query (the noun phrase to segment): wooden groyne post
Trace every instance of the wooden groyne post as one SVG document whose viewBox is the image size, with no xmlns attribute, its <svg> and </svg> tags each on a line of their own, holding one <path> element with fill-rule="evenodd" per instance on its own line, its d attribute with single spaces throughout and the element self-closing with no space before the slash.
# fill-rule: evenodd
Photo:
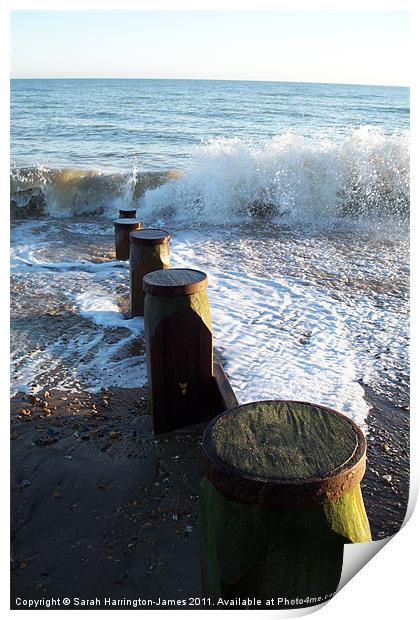
<svg viewBox="0 0 420 620">
<path fill-rule="evenodd" d="M 349 419 L 337 412 L 322 406 L 293 401 L 263 401 L 243 405 L 218 416 L 208 424 L 203 437 L 203 450 L 207 477 L 202 482 L 199 494 L 203 592 L 213 600 L 219 597 L 254 597 L 275 600 L 278 609 L 318 605 L 335 592 L 341 577 L 344 543 L 370 542 L 371 536 L 360 487 L 365 470 L 366 440 L 361 430 Z"/>
<path fill-rule="evenodd" d="M 119 218 L 121 219 L 132 218 L 136 218 L 137 210 L 135 209 L 127 209 L 123 208 L 119 210 Z"/>
<path fill-rule="evenodd" d="M 130 305 L 130 313 L 132 317 L 144 315 L 144 304 L 143 277 L 148 273 L 158 270 L 170 268 L 169 244 L 170 236 L 167 231 L 159 229 L 144 229 L 132 231 L 130 235 L 130 293 L 129 297 Z"/>
<path fill-rule="evenodd" d="M 144 276 L 143 287 L 145 292 L 144 311 L 146 351 L 153 429 L 156 434 L 167 432 L 211 419 L 215 414 L 214 404 L 213 343 L 210 310 L 207 294 L 207 275 L 203 272 L 192 269 L 168 269 L 151 272 Z"/>
<path fill-rule="evenodd" d="M 143 222 L 133 218 L 122 218 L 114 221 L 115 235 L 115 244 L 116 260 L 128 260 L 130 251 L 130 233 L 135 230 L 139 229 L 143 227 Z"/>
</svg>

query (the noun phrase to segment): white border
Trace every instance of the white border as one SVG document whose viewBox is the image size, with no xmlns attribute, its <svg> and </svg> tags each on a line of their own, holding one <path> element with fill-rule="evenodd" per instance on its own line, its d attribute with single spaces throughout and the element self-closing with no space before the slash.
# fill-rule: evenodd
<svg viewBox="0 0 420 620">
<path fill-rule="evenodd" d="M 211 2 L 201 2 L 121 0 L 117 3 L 84 0 L 31 2 L 5 2 L 0 10 L 1 102 L 0 140 L 1 144 L 0 193 L 4 217 L 0 247 L 2 265 L 8 264 L 8 227 L 6 215 L 9 180 L 9 141 L 8 108 L 9 92 L 8 88 L 9 66 L 9 10 L 75 10 L 79 9 L 116 10 L 206 10 L 210 9 L 233 10 L 237 9 L 248 10 L 411 10 L 413 29 L 412 59 L 418 56 L 419 25 L 417 2 L 365 1 L 341 2 L 289 1 L 215 0 Z M 388 545 L 361 570 L 350 581 L 331 601 L 318 612 L 320 618 L 335 620 L 378 618 L 385 620 L 393 618 L 411 619 L 418 610 L 417 594 L 418 586 L 418 544 L 420 518 L 418 509 L 399 534 L 394 537 Z M 2 437 L 6 439 L 2 467 L 5 497 L 8 497 L 8 454 L 8 363 L 7 358 L 8 326 L 8 282 L 7 273 L 4 267 L 1 271 L 3 290 L 1 317 L 3 352 L 1 359 L 2 414 L 4 427 Z M 413 411 L 411 423 L 412 449 L 412 461 L 410 513 L 417 493 L 419 474 L 419 448 L 418 433 L 419 425 L 416 419 L 420 414 L 415 405 L 419 402 L 417 386 L 414 382 L 412 395 Z M 419 103 L 417 80 L 413 85 L 412 100 L 412 169 L 416 170 L 418 162 L 418 111 Z M 9 570 L 7 554 L 3 552 L 1 606 L 7 614 L 22 614 L 31 612 L 9 612 Z M 416 241 L 419 221 L 418 212 L 418 182 L 414 173 L 412 179 L 412 241 Z M 413 283 L 412 290 L 414 307 L 418 307 L 416 290 L 418 286 L 417 270 L 418 256 L 415 248 L 412 255 Z M 3 506 L 2 517 L 2 529 L 7 550 L 9 525 L 7 512 Z M 413 322 L 412 333 L 413 351 L 418 352 L 418 324 L 412 311 Z M 254 611 L 244 613 L 262 616 L 275 614 L 281 616 L 292 615 L 288 612 Z M 219 618 L 226 614 L 231 618 L 245 612 L 241 611 L 206 612 Z M 67 618 L 77 612 L 48 611 L 48 618 L 54 619 L 57 615 L 65 613 Z M 142 617 L 152 614 L 155 619 L 164 611 L 142 611 Z M 416 377 L 417 355 L 412 356 L 412 374 Z M 107 617 L 120 617 L 122 611 L 108 611 Z M 412 76 L 418 73 L 418 62 L 413 61 Z M 172 611 L 173 616 L 185 617 L 185 611 Z M 92 611 L 92 618 L 103 616 L 101 611 Z M 311 613 L 315 610 L 305 610 L 298 615 Z"/>
</svg>

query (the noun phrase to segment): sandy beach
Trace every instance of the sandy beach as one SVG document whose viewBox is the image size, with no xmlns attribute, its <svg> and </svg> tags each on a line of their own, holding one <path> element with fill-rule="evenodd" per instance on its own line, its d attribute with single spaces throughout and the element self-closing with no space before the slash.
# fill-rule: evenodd
<svg viewBox="0 0 420 620">
<path fill-rule="evenodd" d="M 12 608 L 16 597 L 39 598 L 44 596 L 93 598 L 109 596 L 119 599 L 124 597 L 181 598 L 201 595 L 198 535 L 197 491 L 200 476 L 200 432 L 179 432 L 167 437 L 153 438 L 145 393 L 141 390 L 111 390 L 96 398 L 84 392 L 63 401 L 53 393 L 41 395 L 41 400 L 33 404 L 17 399 L 13 400 L 12 429 L 12 583 Z M 29 415 L 21 415 L 22 406 L 30 411 Z M 45 401 L 52 413 L 43 412 Z"/>
<path fill-rule="evenodd" d="M 201 475 L 201 427 L 156 438 L 152 435 L 146 390 L 109 389 L 96 396 L 83 392 L 63 397 L 61 392 L 39 392 L 35 399 L 20 395 L 12 399 L 11 435 L 12 471 L 12 608 L 18 608 L 17 598 L 65 597 L 89 600 L 111 598 L 117 600 L 117 608 L 129 608 L 122 599 L 149 598 L 148 608 L 160 608 L 159 599 L 188 599 L 202 596 L 201 589 L 197 492 Z M 368 469 L 361 486 L 374 540 L 397 533 L 401 526 L 407 501 L 409 480 L 408 419 L 406 411 L 378 398 L 366 387 L 367 397 L 371 405 L 368 445 Z M 391 476 L 390 483 L 383 476 Z"/>
<path fill-rule="evenodd" d="M 21 608 L 21 600 L 47 597 L 89 600 L 111 598 L 119 608 L 130 607 L 123 599 L 146 599 L 148 608 L 161 607 L 159 600 L 183 601 L 192 598 L 191 608 L 197 607 L 196 597 L 202 597 L 201 586 L 197 491 L 202 474 L 201 455 L 202 426 L 162 436 L 153 437 L 145 372 L 143 328 L 128 318 L 128 267 L 114 262 L 113 237 L 108 222 L 95 223 L 88 218 L 17 223 L 18 253 L 25 261 L 12 276 L 13 343 L 17 351 L 14 381 L 26 381 L 27 391 L 18 390 L 11 401 L 12 608 Z M 409 488 L 409 420 L 406 384 L 391 383 L 387 396 L 360 380 L 358 384 L 369 412 L 366 421 L 368 449 L 367 471 L 361 486 L 374 540 L 398 533 L 404 518 Z M 224 363 L 236 350 L 224 347 L 220 335 L 216 340 L 215 357 Z M 73 290 L 84 299 L 93 299 L 86 312 L 80 312 L 73 302 Z M 304 350 L 311 335 L 297 327 L 291 337 L 299 337 L 299 345 Z M 21 240 L 40 239 L 31 255 Z M 129 388 L 120 386 L 141 381 L 144 387 Z M 106 295 L 96 288 L 98 282 L 105 287 Z"/>
</svg>

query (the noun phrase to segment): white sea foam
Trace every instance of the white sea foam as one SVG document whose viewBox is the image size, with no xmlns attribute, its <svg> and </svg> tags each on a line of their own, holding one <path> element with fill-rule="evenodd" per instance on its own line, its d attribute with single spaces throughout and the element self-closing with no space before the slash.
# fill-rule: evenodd
<svg viewBox="0 0 420 620">
<path fill-rule="evenodd" d="M 140 172 L 135 163 L 130 173 L 104 173 L 98 170 L 88 170 L 76 168 L 58 169 L 38 165 L 28 168 L 14 168 L 11 172 L 11 204 L 12 216 L 20 218 L 50 216 L 56 218 L 66 218 L 85 215 L 102 215 L 111 219 L 118 217 L 119 209 L 125 208 L 136 209 L 138 197 L 148 189 L 155 188 L 170 179 L 176 178 L 180 175 L 179 171 Z"/>
<path fill-rule="evenodd" d="M 128 356 L 124 354 L 126 349 L 135 344 L 135 337 L 142 335 L 144 331 L 144 322 L 142 317 L 137 317 L 130 319 L 125 319 L 114 299 L 99 291 L 92 291 L 76 294 L 76 302 L 80 309 L 80 314 L 105 329 L 100 335 L 102 342 L 93 359 L 80 365 L 78 369 L 78 376 L 86 382 L 88 391 L 97 392 L 103 387 L 115 386 L 133 388 L 142 386 L 147 382 L 146 364 L 144 354 Z M 111 344 L 105 341 L 105 330 L 121 328 L 128 330 L 129 334 L 121 337 Z"/>
<path fill-rule="evenodd" d="M 287 132 L 259 145 L 238 139 L 214 139 L 196 149 L 189 169 L 183 177 L 146 192 L 141 201 L 142 216 L 150 218 L 170 215 L 182 221 L 190 220 L 219 223 L 244 221 L 257 217 L 269 218 L 273 221 L 282 220 L 311 222 L 328 221 L 356 214 L 365 218 L 390 216 L 406 218 L 408 214 L 409 186 L 409 133 L 395 133 L 390 136 L 375 128 L 366 126 L 354 131 L 346 138 L 335 141 L 325 138 L 310 139 L 292 132 Z"/>
<path fill-rule="evenodd" d="M 127 262 L 118 260 L 99 262 L 93 262 L 86 260 L 73 261 L 47 260 L 43 260 L 43 254 L 48 247 L 52 250 L 53 255 L 59 255 L 64 246 L 64 242 L 53 238 L 44 231 L 37 229 L 45 223 L 30 222 L 22 222 L 14 235 L 14 241 L 10 251 L 11 261 L 11 271 L 17 273 L 25 271 L 33 273 L 43 271 L 56 271 L 60 272 L 77 271 L 81 271 L 91 273 L 98 273 L 127 268 Z"/>
<path fill-rule="evenodd" d="M 341 410 L 360 424 L 364 423 L 368 410 L 363 390 L 358 382 L 363 371 L 356 352 L 351 344 L 351 335 L 346 324 L 346 317 L 340 303 L 320 291 L 315 295 L 303 283 L 291 278 L 281 278 L 276 281 L 235 274 L 231 278 L 221 274 L 211 274 L 212 285 L 209 292 L 212 306 L 216 337 L 226 355 L 228 372 L 242 402 L 258 399 L 282 398 L 308 401 L 326 405 Z"/>
<path fill-rule="evenodd" d="M 209 274 L 209 292 L 216 348 L 220 353 L 240 402 L 270 398 L 286 398 L 306 400 L 334 407 L 364 426 L 368 409 L 359 380 L 363 377 L 371 386 L 377 379 L 378 352 L 386 358 L 392 380 L 399 381 L 398 371 L 404 367 L 406 356 L 406 314 L 399 301 L 386 305 L 376 298 L 369 286 L 360 288 L 350 300 L 345 294 L 346 283 L 336 290 L 312 277 L 311 269 L 333 279 L 345 278 L 349 257 L 337 253 L 329 242 L 316 237 L 310 241 L 304 252 L 300 236 L 285 237 L 300 267 L 299 276 L 281 273 L 289 253 L 277 253 L 283 242 L 272 233 L 262 254 L 251 234 L 242 235 L 240 228 L 232 228 L 232 236 L 216 227 L 184 231 L 175 229 L 171 246 L 172 267 L 195 267 Z M 85 319 L 78 335 L 74 330 L 68 338 L 60 337 L 22 357 L 18 347 L 15 355 L 18 371 L 13 378 L 14 390 L 28 389 L 28 383 L 46 372 L 63 389 L 73 389 L 78 383 L 95 392 L 104 386 L 139 387 L 146 383 L 146 360 L 135 340 L 143 335 L 143 319 L 125 319 L 120 303 L 128 296 L 128 264 L 115 261 L 104 263 L 91 263 L 87 261 L 45 261 L 42 252 L 51 241 L 24 222 L 14 250 L 14 274 L 30 282 L 31 274 L 35 274 L 37 287 L 41 282 L 44 299 L 49 302 L 59 292 L 60 302 Z M 356 255 L 354 276 L 362 280 L 367 271 L 373 280 L 382 280 L 389 263 L 378 260 L 371 264 L 371 254 L 359 255 L 349 246 Z"/>
<path fill-rule="evenodd" d="M 85 331 L 75 338 L 59 338 L 52 341 L 45 349 L 37 349 L 23 356 L 14 355 L 12 350 L 13 364 L 17 370 L 12 377 L 12 395 L 19 391 L 36 393 L 45 386 L 45 379 L 57 389 L 73 392 L 83 389 L 93 392 L 98 392 L 103 387 L 111 386 L 132 388 L 143 386 L 147 380 L 146 368 L 144 355 L 134 355 L 129 357 L 121 356 L 121 350 L 133 343 L 133 334 L 119 339 L 116 343 L 111 344 L 106 340 L 104 332 Z M 32 383 L 41 378 L 41 382 L 32 387 Z M 88 355 L 89 361 L 83 361 Z"/>
<path fill-rule="evenodd" d="M 19 332 L 12 346 L 12 393 L 30 390 L 35 393 L 41 386 L 29 385 L 38 380 L 45 385 L 46 381 L 59 389 L 74 391 L 81 387 L 96 392 L 102 387 L 141 387 L 146 382 L 146 370 L 144 353 L 126 355 L 128 348 L 136 349 L 136 340 L 143 332 L 143 318 L 126 319 L 117 302 L 115 291 L 118 286 L 127 287 L 128 265 L 123 261 L 111 261 L 100 263 L 85 261 L 63 261 L 59 258 L 68 249 L 56 239 L 62 237 L 59 229 L 44 235 L 45 222 L 34 222 L 22 221 L 13 233 L 14 243 L 12 250 L 12 275 L 20 281 L 28 283 L 34 297 L 34 321 L 49 311 L 55 317 L 57 302 L 68 313 L 70 329 L 57 336 L 57 330 L 48 328 L 49 318 L 44 321 L 46 332 L 35 337 L 33 346 L 23 342 Z M 74 329 L 74 314 L 89 320 L 80 323 L 80 330 Z M 56 261 L 43 259 L 46 251 L 49 256 L 58 256 Z M 27 299 L 20 299 L 19 308 L 24 307 Z M 71 234 L 84 234 L 76 230 Z M 42 299 L 38 296 L 42 289 Z"/>
<path fill-rule="evenodd" d="M 114 227 L 112 223 L 107 226 L 98 226 L 97 222 L 89 223 L 85 221 L 79 223 L 67 223 L 66 221 L 65 227 L 66 231 L 72 234 L 87 236 L 91 237 L 93 239 L 98 237 L 106 237 L 114 234 Z"/>
<path fill-rule="evenodd" d="M 81 315 L 92 320 L 97 325 L 108 328 L 114 328 L 121 327 L 129 330 L 134 334 L 138 335 L 144 331 L 144 321 L 143 317 L 135 317 L 131 319 L 125 319 L 115 300 L 103 293 L 96 294 L 90 291 L 82 293 L 76 295 L 76 301 L 79 307 Z"/>
<path fill-rule="evenodd" d="M 386 218 L 407 219 L 409 199 L 409 132 L 397 132 L 389 136 L 378 128 L 363 126 L 344 137 L 331 138 L 319 136 L 309 138 L 290 130 L 263 142 L 253 142 L 238 138 L 223 138 L 213 139 L 193 149 L 185 174 L 174 171 L 160 173 L 140 172 L 135 166 L 130 174 L 105 174 L 94 170 L 33 168 L 12 170 L 12 196 L 14 207 L 20 216 L 34 212 L 57 217 L 67 217 L 85 214 L 100 214 L 115 219 L 120 208 L 140 208 L 142 216 L 150 220 L 170 215 L 181 221 L 220 222 L 239 222 L 262 218 L 272 221 L 313 222 L 337 220 L 349 215 L 366 221 Z"/>
<path fill-rule="evenodd" d="M 95 263 L 88 261 L 54 262 L 50 261 L 43 261 L 37 258 L 33 249 L 29 247 L 19 249 L 20 254 L 16 254 L 16 247 L 12 253 L 11 268 L 12 272 L 18 271 L 20 272 L 25 269 L 33 272 L 46 270 L 66 272 L 69 271 L 81 271 L 93 273 L 107 272 L 111 269 L 120 268 L 127 268 L 127 263 L 123 261 L 108 261 L 101 263 Z"/>
<path fill-rule="evenodd" d="M 172 243 L 172 257 L 177 266 L 194 267 L 207 271 L 209 278 L 209 294 L 216 347 L 220 351 L 233 387 L 241 403 L 261 399 L 282 398 L 304 400 L 332 407 L 348 415 L 366 430 L 365 422 L 369 409 L 360 380 L 372 383 L 378 378 L 375 357 L 367 352 L 367 344 L 380 350 L 385 325 L 388 349 L 387 354 L 401 360 L 406 355 L 401 318 L 398 313 L 378 308 L 368 291 L 351 304 L 334 296 L 328 290 L 310 285 L 304 279 L 282 275 L 279 271 L 267 279 L 247 272 L 246 267 L 226 272 L 212 265 L 205 249 L 206 238 L 179 235 Z"/>
<path fill-rule="evenodd" d="M 16 371 L 12 379 L 12 393 L 19 391 L 28 391 L 28 386 L 38 377 L 46 376 L 57 389 L 76 391 L 81 385 L 88 391 L 97 392 L 103 387 L 113 386 L 134 388 L 143 386 L 147 379 L 144 353 L 126 356 L 127 348 L 136 346 L 136 338 L 142 335 L 144 330 L 143 318 L 125 319 L 114 299 L 110 296 L 96 282 L 89 287 L 89 292 L 79 293 L 69 292 L 74 298 L 79 314 L 92 322 L 92 328 L 82 324 L 78 336 L 63 336 L 51 339 L 47 346 L 33 350 L 22 355 L 18 349 L 11 352 Z M 118 328 L 123 329 L 112 338 L 112 331 Z M 36 393 L 37 387 L 31 387 L 31 392 Z"/>
</svg>

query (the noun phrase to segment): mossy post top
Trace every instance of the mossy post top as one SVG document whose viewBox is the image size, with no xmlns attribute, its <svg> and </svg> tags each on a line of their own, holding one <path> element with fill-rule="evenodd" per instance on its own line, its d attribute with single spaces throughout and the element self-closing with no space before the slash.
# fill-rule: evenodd
<svg viewBox="0 0 420 620">
<path fill-rule="evenodd" d="M 305 402 L 279 400 L 250 403 L 223 413 L 209 423 L 203 435 L 203 450 L 208 477 L 220 492 L 231 498 L 248 503 L 290 507 L 321 504 L 338 499 L 360 483 L 365 471 L 366 461 L 366 441 L 362 432 L 352 420 L 329 408 Z"/>
<path fill-rule="evenodd" d="M 135 218 L 120 218 L 114 221 L 114 226 L 123 225 L 143 226 L 143 221 L 139 220 Z"/>
<path fill-rule="evenodd" d="M 132 243 L 138 245 L 160 245 L 169 243 L 170 239 L 170 234 L 166 231 L 161 229 L 143 228 L 140 230 L 136 230 L 130 234 L 130 238 Z"/>
<path fill-rule="evenodd" d="M 207 286 L 208 282 L 206 273 L 192 269 L 175 268 L 175 269 L 158 270 L 145 275 L 143 279 L 143 290 L 148 293 L 159 296 L 167 296 L 172 297 L 177 296 L 190 295 L 203 291 Z"/>
</svg>

